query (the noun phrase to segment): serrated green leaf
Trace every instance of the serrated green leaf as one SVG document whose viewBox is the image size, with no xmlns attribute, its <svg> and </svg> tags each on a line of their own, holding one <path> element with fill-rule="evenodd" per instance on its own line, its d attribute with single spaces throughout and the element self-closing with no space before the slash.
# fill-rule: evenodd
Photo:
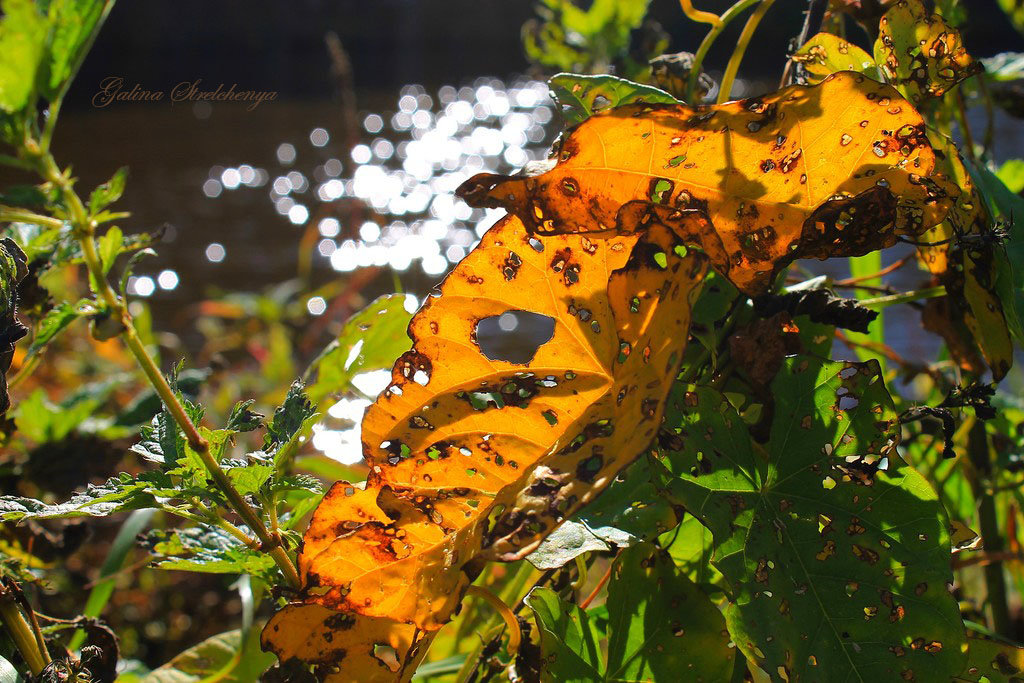
<svg viewBox="0 0 1024 683">
<path fill-rule="evenodd" d="M 240 494 L 244 496 L 255 494 L 263 487 L 273 474 L 274 468 L 272 464 L 266 462 L 237 460 L 222 461 L 221 466 Z"/>
<path fill-rule="evenodd" d="M 44 53 L 47 27 L 44 17 L 39 13 L 34 0 L 4 0 L 2 7 L 4 16 L 0 21 L 0 109 L 10 114 L 18 113 L 30 104 L 30 98 L 35 88 L 36 77 Z"/>
<path fill-rule="evenodd" d="M 315 409 L 307 397 L 302 382 L 296 381 L 290 387 L 284 402 L 275 412 L 271 422 L 267 426 L 267 432 L 264 442 L 264 450 L 271 453 L 274 447 L 287 443 L 300 429 L 305 421 L 316 413 Z"/>
<path fill-rule="evenodd" d="M 592 76 L 563 73 L 556 75 L 549 80 L 549 87 L 560 108 L 567 126 L 576 125 L 593 115 L 618 106 L 637 102 L 679 104 L 679 100 L 663 90 L 652 86 L 644 85 L 609 75 Z"/>
<path fill-rule="evenodd" d="M 392 367 L 397 357 L 410 348 L 411 342 L 405 332 L 412 314 L 405 310 L 406 295 L 393 294 L 380 297 L 348 320 L 336 339 L 328 345 L 307 371 L 307 376 L 312 378 L 306 391 L 311 402 L 317 406 L 327 396 L 334 393 L 344 393 L 351 390 L 351 379 L 360 373 Z"/>
<path fill-rule="evenodd" d="M 40 91 L 46 99 L 53 100 L 64 89 L 72 77 L 105 17 L 113 5 L 113 0 L 49 0 L 41 4 L 47 5 L 52 31 L 48 53 L 42 65 L 39 81 Z"/>
<path fill-rule="evenodd" d="M 38 444 L 61 441 L 93 414 L 102 402 L 104 395 L 83 395 L 72 401 L 66 402 L 59 406 L 51 403 L 42 389 L 37 389 L 27 398 L 20 402 L 15 412 L 19 431 L 25 436 Z"/>
<path fill-rule="evenodd" d="M 256 576 L 271 584 L 276 582 L 276 566 L 274 560 L 267 554 L 249 547 L 222 529 L 204 524 L 193 527 L 168 531 L 154 531 L 149 534 L 155 568 L 224 574 L 248 574 Z"/>
<path fill-rule="evenodd" d="M 126 183 L 128 172 L 128 167 L 120 167 L 108 181 L 100 185 L 91 193 L 89 201 L 89 208 L 90 214 L 97 214 L 109 205 L 115 202 L 122 196 Z M 119 240 L 116 246 L 120 247 Z"/>
<path fill-rule="evenodd" d="M 88 516 L 101 517 L 124 511 L 158 506 L 150 489 L 150 482 L 133 478 L 130 474 L 123 473 L 116 477 L 112 477 L 102 485 L 88 485 L 85 491 L 75 495 L 67 502 L 51 505 L 34 499 L 11 496 L 0 497 L 0 519 L 14 522 L 29 519 L 47 519 L 84 517 Z"/>
<path fill-rule="evenodd" d="M 616 558 L 608 588 L 608 661 L 604 681 L 629 682 L 680 680 L 728 681 L 733 669 L 737 649 L 731 648 L 722 613 L 695 584 L 676 568 L 670 556 L 655 546 L 644 543 L 625 550 Z"/>
<path fill-rule="evenodd" d="M 227 422 L 226 429 L 237 432 L 248 432 L 257 429 L 262 423 L 264 416 L 249 409 L 256 402 L 251 399 L 237 402 L 233 408 Z"/>
<path fill-rule="evenodd" d="M 28 354 L 34 354 L 47 345 L 77 319 L 92 312 L 66 302 L 62 302 L 49 311 L 40 322 L 29 349 Z"/>
<path fill-rule="evenodd" d="M 709 388 L 674 387 L 666 410 L 666 426 L 680 438 L 680 451 L 665 451 L 661 460 L 668 473 L 665 494 L 694 513 L 714 533 L 714 563 L 728 582 L 735 600 L 726 611 L 730 632 L 741 650 L 776 680 L 810 678 L 824 674 L 837 679 L 894 680 L 912 669 L 919 680 L 937 679 L 963 667 L 963 629 L 957 605 L 945 586 L 951 579 L 948 519 L 934 492 L 923 477 L 901 460 L 894 447 L 898 436 L 896 415 L 875 363 L 834 363 L 796 356 L 788 358 L 771 387 L 775 410 L 769 440 L 764 448 L 753 441 L 739 416 L 720 393 Z"/>
</svg>

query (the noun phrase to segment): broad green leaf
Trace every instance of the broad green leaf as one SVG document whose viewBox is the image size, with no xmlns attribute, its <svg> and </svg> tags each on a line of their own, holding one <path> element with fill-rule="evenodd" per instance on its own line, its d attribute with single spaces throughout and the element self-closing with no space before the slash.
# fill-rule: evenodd
<svg viewBox="0 0 1024 683">
<path fill-rule="evenodd" d="M 30 104 L 30 98 L 35 88 L 36 77 L 44 51 L 47 32 L 46 22 L 37 9 L 35 0 L 4 0 L 2 4 L 3 17 L 0 21 L 0 110 L 10 114 L 16 114 Z"/>
<path fill-rule="evenodd" d="M 102 22 L 114 4 L 113 0 L 41 0 L 40 4 L 49 12 L 52 31 L 48 53 L 42 65 L 40 76 L 40 92 L 51 101 L 64 90 L 80 64 Z"/>
<path fill-rule="evenodd" d="M 51 505 L 38 500 L 13 496 L 0 496 L 0 519 L 7 521 L 19 521 L 27 519 L 46 519 L 84 517 L 104 517 L 118 512 L 159 506 L 150 490 L 150 483 L 141 479 L 136 479 L 125 472 L 100 485 L 88 485 L 83 492 L 75 495 L 67 502 Z"/>
<path fill-rule="evenodd" d="M 152 546 L 154 566 L 161 569 L 223 574 L 250 574 L 261 578 L 273 586 L 277 581 L 275 561 L 269 555 L 246 545 L 222 529 L 205 524 L 168 531 L 151 531 L 148 539 Z"/>
<path fill-rule="evenodd" d="M 699 518 L 714 533 L 714 562 L 730 586 L 734 601 L 726 611 L 730 632 L 744 654 L 776 680 L 814 679 L 824 675 L 830 680 L 896 680 L 913 672 L 917 680 L 936 680 L 963 667 L 963 629 L 957 605 L 945 586 L 951 581 L 949 522 L 934 492 L 922 476 L 901 460 L 894 447 L 898 436 L 896 414 L 875 363 L 833 363 L 799 356 L 788 359 L 771 387 L 775 411 L 767 445 L 756 444 L 726 399 L 714 389 L 676 386 L 667 410 L 666 427 L 680 438 L 681 450 L 663 452 L 661 459 L 667 470 L 666 495 Z"/>
<path fill-rule="evenodd" d="M 651 86 L 637 83 L 610 75 L 597 75 L 593 76 L 563 73 L 554 76 L 548 82 L 552 94 L 560 108 L 564 120 L 567 126 L 577 125 L 594 114 L 618 106 L 637 102 L 679 104 L 679 100 L 664 90 Z"/>
<path fill-rule="evenodd" d="M 108 181 L 100 185 L 91 193 L 89 201 L 89 213 L 95 215 L 111 204 L 117 201 L 123 193 L 127 179 L 128 167 L 120 167 Z M 116 246 L 120 247 L 119 242 Z"/>
<path fill-rule="evenodd" d="M 823 32 L 812 37 L 794 53 L 791 59 L 802 65 L 808 76 L 808 82 L 812 84 L 819 83 L 831 74 L 842 71 L 855 71 L 863 74 L 874 80 L 881 80 L 873 58 L 861 48 L 834 34 Z"/>
<path fill-rule="evenodd" d="M 603 661 L 599 644 L 601 636 L 592 625 L 587 613 L 576 605 L 562 601 L 554 591 L 545 587 L 533 588 L 524 601 L 531 609 L 537 622 L 544 665 L 542 673 L 543 680 L 564 683 L 578 682 L 589 683 L 602 680 Z"/>
<path fill-rule="evenodd" d="M 677 680 L 700 681 L 728 681 L 733 671 L 736 649 L 732 648 L 722 613 L 695 584 L 675 567 L 671 557 L 664 551 L 649 544 L 640 544 L 622 552 L 615 561 L 608 589 L 608 637 L 607 670 L 601 680 L 620 682 L 668 681 Z"/>
<path fill-rule="evenodd" d="M 257 629 L 244 642 L 240 628 L 216 635 L 183 652 L 164 665 L 141 678 L 140 683 L 231 683 L 254 683 L 262 673 L 274 663 L 274 655 L 261 652 L 259 645 L 259 633 Z"/>
<path fill-rule="evenodd" d="M 403 294 L 393 294 L 380 297 L 348 320 L 335 340 L 331 342 L 311 365 L 307 375 L 313 378 L 306 391 L 313 405 L 319 405 L 324 398 L 333 393 L 343 393 L 351 389 L 351 379 L 356 375 L 369 371 L 390 368 L 398 357 L 409 348 L 409 340 L 404 333 L 412 316 L 405 308 L 407 297 Z"/>
<path fill-rule="evenodd" d="M 721 575 L 711 562 L 713 547 L 713 538 L 711 532 L 693 515 L 687 514 L 676 530 L 666 533 L 660 540 L 678 566 L 693 582 L 706 587 L 720 582 Z"/>
</svg>

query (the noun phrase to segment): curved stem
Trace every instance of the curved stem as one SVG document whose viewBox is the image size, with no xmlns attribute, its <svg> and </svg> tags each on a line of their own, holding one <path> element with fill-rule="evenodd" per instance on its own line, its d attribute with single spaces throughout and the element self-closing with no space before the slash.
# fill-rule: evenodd
<svg viewBox="0 0 1024 683">
<path fill-rule="evenodd" d="M 717 103 L 721 104 L 728 101 L 730 93 L 742 59 L 756 29 L 763 17 L 774 2 L 774 0 L 763 0 L 747 20 L 736 47 L 733 52 L 727 65 L 718 94 Z"/>
<path fill-rule="evenodd" d="M 509 654 L 513 656 L 517 653 L 521 642 L 522 635 L 518 620 L 513 612 L 497 595 L 483 587 L 475 585 L 471 585 L 467 588 L 466 595 L 482 598 L 490 604 L 500 615 L 504 621 L 509 631 L 509 641 L 506 649 Z"/>
<path fill-rule="evenodd" d="M 695 9 L 692 5 L 692 0 L 680 0 L 680 5 L 685 15 L 692 20 L 699 23 L 707 23 L 717 27 L 722 21 L 720 17 L 716 14 Z"/>
<path fill-rule="evenodd" d="M 123 327 L 121 334 L 122 339 L 171 415 L 184 434 L 189 446 L 201 460 L 214 483 L 227 498 L 229 505 L 259 539 L 262 551 L 268 553 L 275 560 L 289 585 L 298 588 L 300 581 L 294 565 L 282 546 L 280 537 L 271 533 L 261 519 L 235 487 L 210 451 L 208 443 L 186 412 L 184 407 L 142 342 L 124 303 L 110 285 L 103 270 L 94 237 L 95 222 L 89 217 L 88 212 L 73 188 L 73 183 L 68 174 L 60 172 L 52 156 L 47 153 L 39 156 L 39 170 L 41 175 L 61 189 L 70 214 L 72 226 L 82 249 L 83 259 L 99 294 L 113 315 L 121 321 Z"/>
<path fill-rule="evenodd" d="M 720 16 L 720 23 L 712 27 L 701 43 L 694 57 L 687 85 L 685 101 L 691 104 L 695 92 L 699 74 L 701 73 L 703 61 L 715 41 L 730 22 L 746 9 L 758 3 L 761 0 L 740 0 Z"/>
</svg>

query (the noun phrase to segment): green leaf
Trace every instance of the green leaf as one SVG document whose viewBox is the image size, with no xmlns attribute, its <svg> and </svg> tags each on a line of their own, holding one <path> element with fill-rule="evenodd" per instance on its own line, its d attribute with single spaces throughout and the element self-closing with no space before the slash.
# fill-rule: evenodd
<svg viewBox="0 0 1024 683">
<path fill-rule="evenodd" d="M 10 114 L 16 114 L 31 104 L 30 98 L 34 90 L 36 78 L 44 52 L 47 29 L 46 21 L 39 13 L 34 0 L 4 0 L 1 4 L 4 16 L 0 21 L 0 110 Z"/>
<path fill-rule="evenodd" d="M 113 6 L 113 0 L 43 0 L 42 4 L 48 9 L 51 18 L 52 36 L 49 46 L 49 51 L 40 74 L 40 91 L 48 99 L 52 101 L 64 90 L 77 69 L 107 14 Z"/>
<path fill-rule="evenodd" d="M 99 254 L 103 273 L 108 274 L 118 255 L 120 254 L 123 241 L 123 232 L 116 226 L 111 226 L 99 240 Z"/>
<path fill-rule="evenodd" d="M 676 568 L 670 556 L 655 546 L 644 543 L 623 551 L 615 561 L 608 589 L 608 663 L 604 681 L 660 681 L 681 680 L 728 681 L 733 669 L 736 650 L 732 648 L 722 613 L 696 585 Z"/>
<path fill-rule="evenodd" d="M 397 358 L 410 347 L 411 342 L 405 332 L 412 314 L 405 310 L 406 294 L 392 294 L 380 297 L 348 320 L 335 340 L 331 342 L 310 366 L 306 376 L 312 378 L 306 391 L 311 402 L 316 406 L 330 394 L 348 392 L 351 388 L 351 379 L 360 373 L 391 367 Z"/>
<path fill-rule="evenodd" d="M 952 680 L 976 683 L 1019 683 L 1024 672 L 1024 648 L 1007 643 L 969 631 L 967 640 L 968 646 L 968 658 L 967 665 L 959 676 L 954 676 Z"/>
<path fill-rule="evenodd" d="M 49 311 L 39 323 L 36 334 L 28 350 L 28 354 L 34 354 L 46 346 L 72 323 L 84 315 L 88 315 L 94 312 L 66 302 L 62 302 Z"/>
<path fill-rule="evenodd" d="M 771 387 L 774 409 L 769 440 L 764 447 L 755 442 L 724 396 L 711 388 L 674 387 L 666 409 L 666 427 L 680 439 L 680 451 L 665 451 L 661 461 L 667 470 L 666 495 L 695 514 L 713 533 L 715 566 L 723 573 L 734 599 L 725 616 L 734 641 L 749 659 L 778 679 L 898 680 L 911 669 L 919 680 L 937 680 L 963 667 L 963 629 L 957 605 L 945 586 L 952 580 L 947 516 L 928 482 L 900 458 L 895 449 L 899 429 L 893 405 L 875 363 L 837 363 L 796 356 L 788 358 Z"/>
<path fill-rule="evenodd" d="M 567 126 L 576 125 L 593 115 L 614 107 L 636 102 L 680 104 L 679 100 L 663 90 L 652 86 L 644 85 L 609 75 L 592 76 L 563 73 L 556 75 L 549 80 L 549 87 L 559 106 Z"/>
<path fill-rule="evenodd" d="M 599 642 L 601 634 L 596 631 L 586 612 L 575 605 L 563 602 L 553 590 L 538 586 L 529 592 L 524 601 L 531 609 L 537 622 L 545 665 L 542 672 L 543 680 L 569 683 L 578 681 L 589 683 L 602 680 L 601 672 L 603 668 Z"/>
<path fill-rule="evenodd" d="M 12 496 L 0 496 L 0 518 L 4 521 L 21 521 L 27 519 L 44 519 L 86 517 L 104 517 L 118 512 L 144 508 L 159 507 L 150 489 L 150 483 L 141 478 L 137 480 L 127 473 L 122 473 L 100 485 L 88 485 L 85 491 L 74 496 L 68 502 L 51 505 L 35 499 Z"/>
<path fill-rule="evenodd" d="M 267 426 L 267 432 L 264 443 L 264 450 L 271 452 L 274 447 L 287 443 L 301 428 L 308 419 L 316 414 L 315 408 L 311 404 L 305 392 L 301 381 L 295 381 L 290 387 L 283 404 L 276 410 L 271 422 Z"/>
<path fill-rule="evenodd" d="M 241 629 L 237 629 L 216 635 L 183 652 L 164 665 L 141 678 L 140 683 L 196 683 L 214 681 L 221 683 L 251 683 L 259 679 L 261 674 L 275 662 L 274 654 L 262 652 L 259 643 L 259 629 L 253 629 L 249 637 L 243 642 Z"/>
<path fill-rule="evenodd" d="M 238 460 L 226 460 L 220 465 L 241 495 L 245 496 L 257 493 L 271 477 L 274 471 L 273 465 L 266 462 Z"/>
<path fill-rule="evenodd" d="M 100 185 L 91 193 L 89 201 L 89 211 L 91 215 L 95 215 L 111 204 L 115 202 L 122 196 L 126 183 L 128 172 L 128 167 L 120 167 L 108 181 Z M 120 247 L 119 239 L 117 246 Z"/>
<path fill-rule="evenodd" d="M 825 32 L 821 32 L 812 37 L 791 56 L 792 61 L 802 65 L 808 77 L 808 84 L 816 85 L 832 74 L 841 71 L 854 71 L 864 74 L 874 80 L 880 81 L 881 79 L 873 57 L 861 48 L 839 36 Z"/>
<path fill-rule="evenodd" d="M 584 524 L 570 520 L 566 520 L 555 531 L 548 535 L 535 551 L 525 558 L 536 568 L 542 570 L 557 569 L 573 561 L 576 557 L 592 551 L 606 551 L 610 549 L 608 543 L 598 537 Z"/>
<path fill-rule="evenodd" d="M 273 586 L 277 579 L 275 562 L 269 555 L 249 547 L 222 529 L 205 524 L 193 527 L 164 531 L 153 530 L 147 539 L 151 543 L 155 567 L 168 570 L 182 570 L 206 573 L 229 574 L 248 574 L 257 576 Z"/>
<path fill-rule="evenodd" d="M 71 402 L 58 406 L 51 403 L 47 398 L 44 390 L 38 389 L 27 398 L 21 401 L 15 412 L 19 430 L 22 434 L 38 444 L 61 441 L 93 414 L 102 402 L 103 396 L 82 396 Z"/>
<path fill-rule="evenodd" d="M 248 432 L 257 429 L 262 423 L 264 416 L 249 409 L 255 402 L 253 399 L 238 401 L 232 410 L 227 422 L 226 429 L 236 432 Z"/>
</svg>

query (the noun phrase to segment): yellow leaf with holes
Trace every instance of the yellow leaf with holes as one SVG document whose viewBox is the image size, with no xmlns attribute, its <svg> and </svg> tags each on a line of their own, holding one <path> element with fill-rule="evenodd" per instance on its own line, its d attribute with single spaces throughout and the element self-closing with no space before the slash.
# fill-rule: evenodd
<svg viewBox="0 0 1024 683">
<path fill-rule="evenodd" d="M 459 194 L 474 206 L 505 207 L 520 217 L 530 231 L 542 235 L 611 230 L 626 235 L 654 222 L 669 226 L 686 242 L 702 247 L 716 268 L 747 294 L 762 292 L 780 267 L 798 257 L 856 256 L 893 244 L 898 234 L 917 235 L 941 221 L 957 189 L 935 174 L 935 154 L 926 137 L 922 117 L 892 88 L 852 72 L 841 72 L 812 87 L 794 86 L 764 97 L 705 107 L 663 104 L 626 105 L 592 117 L 563 136 L 550 169 L 537 177 L 479 174 L 460 187 Z"/>
<path fill-rule="evenodd" d="M 660 421 L 665 397 L 679 366 L 690 322 L 690 307 L 704 277 L 707 257 L 687 248 L 665 227 L 600 240 L 581 235 L 533 237 L 515 216 L 501 220 L 443 282 L 438 298 L 430 298 L 409 324 L 414 347 L 396 362 L 390 384 L 367 412 L 362 425 L 363 449 L 370 471 L 365 488 L 337 483 L 317 510 L 306 533 L 299 563 L 303 585 L 302 598 L 272 620 L 264 633 L 266 645 L 282 657 L 329 662 L 352 680 L 378 673 L 379 658 L 365 657 L 369 643 L 390 647 L 397 655 L 396 679 L 411 673 L 413 633 L 433 633 L 451 618 L 465 589 L 487 560 L 515 560 L 531 552 L 552 529 L 595 496 L 651 442 Z M 315 622 L 298 640 L 287 625 L 302 613 Z M 325 625 L 332 621 L 355 626 L 331 631 Z M 361 624 L 372 630 L 372 643 Z"/>
<path fill-rule="evenodd" d="M 874 47 L 875 60 L 887 78 L 913 103 L 919 104 L 926 99 L 941 96 L 961 81 L 982 71 L 982 66 L 971 58 L 964 47 L 959 31 L 949 25 L 937 14 L 928 13 L 921 0 L 900 0 L 889 9 L 879 22 L 879 34 Z"/>
<path fill-rule="evenodd" d="M 831 74 L 844 71 L 852 71 L 861 73 L 875 80 L 881 80 L 873 58 L 861 48 L 840 37 L 830 33 L 822 32 L 812 37 L 791 56 L 792 61 L 802 64 L 807 73 L 809 84 L 818 84 Z"/>
</svg>

